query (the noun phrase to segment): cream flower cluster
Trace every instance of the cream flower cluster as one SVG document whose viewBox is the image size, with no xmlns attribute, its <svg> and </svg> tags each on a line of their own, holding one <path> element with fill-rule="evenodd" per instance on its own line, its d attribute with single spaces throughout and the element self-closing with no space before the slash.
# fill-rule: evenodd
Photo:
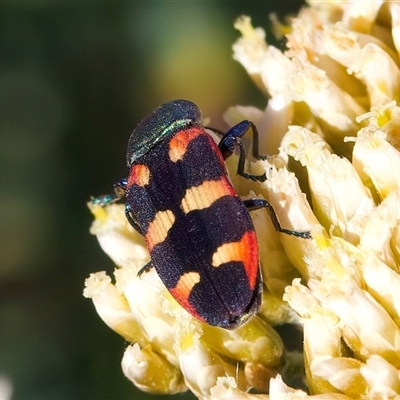
<svg viewBox="0 0 400 400">
<path fill-rule="evenodd" d="M 190 390 L 201 399 L 300 399 L 308 397 L 320 399 L 400 399 L 400 152 L 400 109 L 397 105 L 400 94 L 400 3 L 385 1 L 332 1 L 310 2 L 287 27 L 272 19 L 276 35 L 286 34 L 286 52 L 266 44 L 264 31 L 251 25 L 250 18 L 242 17 L 234 24 L 243 36 L 234 44 L 234 58 L 244 66 L 253 80 L 270 98 L 265 111 L 250 107 L 233 107 L 226 114 L 226 120 L 232 125 L 244 119 L 252 120 L 259 128 L 262 153 L 275 155 L 266 160 L 250 163 L 246 168 L 256 174 L 266 171 L 267 181 L 256 184 L 235 175 L 237 160 L 232 156 L 227 162 L 231 180 L 242 197 L 264 197 L 273 205 L 282 227 L 295 230 L 312 230 L 313 241 L 276 233 L 264 209 L 251 213 L 259 242 L 261 267 L 264 280 L 263 302 L 259 314 L 242 327 L 229 331 L 201 324 L 180 307 L 164 287 L 153 269 L 138 278 L 137 271 L 150 259 L 143 238 L 131 228 L 124 215 L 123 205 L 101 206 L 92 202 L 88 205 L 95 217 L 91 232 L 96 235 L 103 249 L 115 263 L 114 281 L 104 272 L 93 273 L 86 281 L 85 296 L 92 299 L 97 311 L 106 324 L 129 342 L 122 361 L 123 372 L 136 386 L 148 392 L 172 394 Z M 284 342 L 274 328 L 283 324 L 301 325 L 304 333 L 303 357 L 285 350 Z M 285 385 L 302 377 L 302 362 L 309 393 Z M 269 394 L 250 394 L 250 387 Z"/>
</svg>

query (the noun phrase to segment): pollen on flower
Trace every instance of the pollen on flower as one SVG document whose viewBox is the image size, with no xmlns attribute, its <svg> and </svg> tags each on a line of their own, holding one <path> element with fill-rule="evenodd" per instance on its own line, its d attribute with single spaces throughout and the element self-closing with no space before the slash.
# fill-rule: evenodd
<svg viewBox="0 0 400 400">
<path fill-rule="evenodd" d="M 265 31 L 260 28 L 254 28 L 251 24 L 251 18 L 247 16 L 241 16 L 235 21 L 234 26 L 237 30 L 238 29 L 244 38 L 250 41 L 250 40 L 256 42 L 260 45 L 266 49 L 267 45 L 265 41 Z"/>
<path fill-rule="evenodd" d="M 279 40 L 280 40 L 290 33 L 291 33 L 292 29 L 289 19 L 290 18 L 286 18 L 286 20 L 284 24 L 278 19 L 277 14 L 273 13 L 269 14 L 269 19 L 272 25 L 272 30 L 275 37 Z"/>
<path fill-rule="evenodd" d="M 127 266 L 131 266 L 138 265 L 135 260 L 141 260 L 141 265 L 145 264 L 149 258 L 149 254 L 143 237 L 131 227 L 125 216 L 123 204 L 113 204 L 103 207 L 89 201 L 88 206 L 91 212 L 94 213 L 95 219 L 92 224 L 90 232 L 97 237 L 99 243 L 103 250 L 114 262 L 118 267 Z M 101 207 L 102 211 L 97 208 Z"/>
<path fill-rule="evenodd" d="M 128 346 L 125 352 L 122 361 L 122 368 L 124 375 L 143 391 L 158 394 L 173 394 L 185 392 L 187 388 L 185 384 L 180 370 L 172 365 L 166 360 L 158 354 L 148 345 L 141 349 L 138 344 Z"/>
<path fill-rule="evenodd" d="M 91 298 L 100 292 L 107 286 L 112 283 L 111 282 L 111 278 L 107 275 L 105 271 L 100 271 L 102 272 L 92 273 L 85 281 L 85 288 L 83 292 L 83 295 L 87 298 Z"/>
<path fill-rule="evenodd" d="M 261 88 L 263 87 L 260 76 L 259 75 L 261 71 L 261 63 L 264 57 L 264 54 L 268 46 L 265 40 L 265 31 L 261 28 L 254 29 L 251 24 L 251 19 L 247 16 L 242 16 L 236 20 L 234 25 L 236 29 L 240 30 L 243 36 L 234 44 L 233 49 L 234 53 L 233 58 L 241 63 L 246 69 L 257 85 Z"/>
<path fill-rule="evenodd" d="M 370 111 L 361 115 L 356 118 L 357 122 L 360 122 L 364 120 L 368 119 L 370 123 L 375 125 L 378 127 L 382 127 L 388 122 L 390 117 L 387 115 L 387 111 L 388 111 L 392 108 L 396 107 L 396 101 L 392 101 L 386 104 L 374 107 L 371 107 Z"/>
<path fill-rule="evenodd" d="M 177 337 L 179 337 L 179 341 L 176 342 L 176 346 L 180 346 L 178 351 L 184 353 L 192 348 L 196 345 L 203 333 L 200 324 L 195 321 L 192 321 L 190 317 L 187 317 L 187 319 L 182 326 L 178 329 L 176 333 Z"/>
<path fill-rule="evenodd" d="M 94 202 L 88 202 L 87 204 L 90 210 L 94 216 L 96 220 L 101 221 L 99 222 L 104 223 L 106 221 L 107 217 L 107 213 L 105 209 L 101 205 L 93 203 Z"/>
</svg>

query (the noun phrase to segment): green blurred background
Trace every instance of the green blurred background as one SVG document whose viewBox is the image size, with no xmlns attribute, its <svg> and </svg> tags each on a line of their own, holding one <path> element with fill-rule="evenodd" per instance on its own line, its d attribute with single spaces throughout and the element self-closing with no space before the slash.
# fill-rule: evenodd
<svg viewBox="0 0 400 400">
<path fill-rule="evenodd" d="M 240 65 L 232 59 L 231 45 L 240 35 L 233 27 L 234 20 L 241 14 L 251 15 L 255 26 L 268 27 L 268 13 L 296 11 L 302 1 L 153 1 L 65 2 L 60 1 L 0 2 L 0 325 L 0 374 L 12 379 L 14 399 L 41 400 L 86 399 L 153 399 L 158 397 L 141 393 L 122 376 L 120 362 L 126 343 L 103 323 L 97 315 L 91 302 L 82 296 L 84 281 L 89 274 L 101 270 L 113 271 L 113 264 L 100 249 L 95 238 L 88 233 L 92 218 L 85 204 L 91 196 L 110 192 L 112 184 L 126 175 L 125 156 L 127 140 L 136 123 L 160 103 L 176 98 L 187 98 L 197 103 L 216 128 L 226 129 L 220 116 L 229 106 L 237 104 L 265 106 L 266 100 L 253 85 Z M 179 395 L 180 399 L 193 398 L 189 395 Z"/>
</svg>

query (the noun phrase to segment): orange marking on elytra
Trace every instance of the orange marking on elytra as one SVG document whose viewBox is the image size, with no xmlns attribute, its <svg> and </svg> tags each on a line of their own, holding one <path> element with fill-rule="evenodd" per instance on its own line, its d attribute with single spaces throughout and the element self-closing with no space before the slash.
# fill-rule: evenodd
<svg viewBox="0 0 400 400">
<path fill-rule="evenodd" d="M 140 165 L 134 165 L 131 170 L 129 175 L 128 182 L 128 186 L 135 184 L 143 187 L 144 186 L 149 184 L 150 178 L 150 171 L 147 166 L 139 164 Z"/>
<path fill-rule="evenodd" d="M 189 213 L 191 211 L 204 209 L 209 207 L 216 201 L 222 197 L 232 195 L 236 195 L 236 193 L 230 184 L 224 176 L 219 180 L 211 180 L 202 182 L 199 186 L 194 186 L 186 190 L 185 194 L 181 202 L 181 208 L 185 214 Z"/>
<path fill-rule="evenodd" d="M 156 244 L 162 243 L 168 235 L 168 233 L 175 221 L 175 216 L 171 210 L 167 210 L 165 211 L 158 211 L 155 216 L 152 222 L 149 225 L 145 237 L 148 248 L 150 252 Z"/>
<path fill-rule="evenodd" d="M 189 299 L 190 294 L 196 284 L 200 282 L 200 274 L 192 271 L 193 272 L 188 272 L 183 274 L 174 288 L 170 289 L 170 292 L 175 299 L 189 312 L 196 317 L 202 321 L 204 320 L 196 311 L 194 307 L 190 304 Z"/>
<path fill-rule="evenodd" d="M 247 231 L 238 242 L 223 243 L 214 253 L 212 259 L 212 264 L 214 267 L 218 267 L 223 264 L 234 261 L 239 261 L 243 262 L 249 283 L 250 288 L 253 289 L 255 285 L 259 267 L 258 266 L 258 248 L 255 231 Z"/>
<path fill-rule="evenodd" d="M 183 159 L 186 152 L 189 144 L 193 139 L 201 134 L 205 134 L 203 130 L 199 128 L 190 128 L 192 129 L 183 130 L 175 135 L 170 141 L 169 144 L 170 149 L 169 150 L 169 157 L 172 162 L 176 162 Z"/>
</svg>

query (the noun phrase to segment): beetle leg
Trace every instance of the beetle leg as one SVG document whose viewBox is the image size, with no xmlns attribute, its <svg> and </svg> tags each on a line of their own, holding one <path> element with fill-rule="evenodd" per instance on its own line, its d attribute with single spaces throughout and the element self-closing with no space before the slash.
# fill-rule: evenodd
<svg viewBox="0 0 400 400">
<path fill-rule="evenodd" d="M 127 185 L 127 178 L 124 178 L 118 182 L 113 185 L 114 189 L 115 195 L 118 199 L 120 199 L 125 196 L 126 189 Z M 125 215 L 128 221 L 135 230 L 142 235 L 144 235 L 143 234 L 142 230 L 137 222 L 132 216 L 131 212 L 131 208 L 127 202 L 125 205 Z"/>
<path fill-rule="evenodd" d="M 301 238 L 308 239 L 312 239 L 310 231 L 300 231 L 290 230 L 282 228 L 279 222 L 276 214 L 271 204 L 267 200 L 256 198 L 252 199 L 244 200 L 243 202 L 248 210 L 251 211 L 257 210 L 261 208 L 266 208 L 270 216 L 273 225 L 276 231 L 295 236 Z"/>
<path fill-rule="evenodd" d="M 253 143 L 252 150 L 253 156 L 257 159 L 264 159 L 265 156 L 259 156 L 258 141 L 258 131 L 254 123 L 245 120 L 230 128 L 221 140 L 218 146 L 224 159 L 226 159 L 233 154 L 236 149 L 239 149 L 239 159 L 237 171 L 237 174 L 251 180 L 262 182 L 266 180 L 266 174 L 258 175 L 248 174 L 244 172 L 245 162 L 245 150 L 241 139 L 251 128 L 253 135 Z"/>
<path fill-rule="evenodd" d="M 127 219 L 130 224 L 137 232 L 143 236 L 144 236 L 143 232 L 137 221 L 132 217 L 131 208 L 129 204 L 127 202 L 125 205 L 125 215 Z"/>
<path fill-rule="evenodd" d="M 141 275 L 145 272 L 148 272 L 152 267 L 153 269 L 153 265 L 151 260 L 148 262 L 141 268 L 140 269 L 137 274 L 137 275 L 140 279 Z"/>
<path fill-rule="evenodd" d="M 266 174 L 264 173 L 261 175 L 255 175 L 244 172 L 245 162 L 246 158 L 245 154 L 245 150 L 242 142 L 240 138 L 237 138 L 237 142 L 236 145 L 239 149 L 239 159 L 237 171 L 237 174 L 245 178 L 249 179 L 253 181 L 257 181 L 264 182 L 266 179 Z"/>
</svg>

